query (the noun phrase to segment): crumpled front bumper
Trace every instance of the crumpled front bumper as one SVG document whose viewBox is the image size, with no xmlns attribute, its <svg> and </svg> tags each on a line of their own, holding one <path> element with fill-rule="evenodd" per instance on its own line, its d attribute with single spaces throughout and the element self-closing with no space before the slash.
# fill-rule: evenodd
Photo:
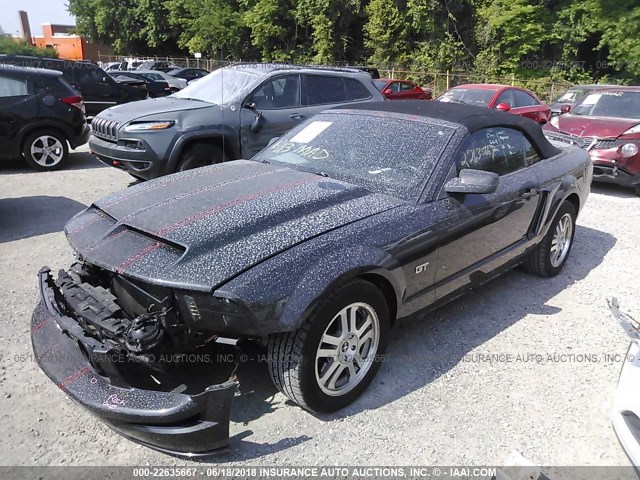
<svg viewBox="0 0 640 480">
<path fill-rule="evenodd" d="M 45 267 L 39 272 L 41 299 L 32 317 L 31 330 L 32 345 L 37 363 L 47 376 L 75 401 L 97 416 L 115 431 L 136 442 L 167 453 L 188 456 L 205 455 L 228 445 L 231 405 L 239 382 L 232 378 L 222 384 L 208 386 L 203 392 L 195 395 L 140 389 L 122 383 L 120 379 L 116 382 L 107 374 L 115 368 L 109 361 L 115 355 L 109 346 L 85 334 L 80 325 L 72 318 L 66 315 L 64 301 L 52 279 L 49 268 Z M 92 362 L 100 367 L 107 375 L 97 373 Z"/>
</svg>

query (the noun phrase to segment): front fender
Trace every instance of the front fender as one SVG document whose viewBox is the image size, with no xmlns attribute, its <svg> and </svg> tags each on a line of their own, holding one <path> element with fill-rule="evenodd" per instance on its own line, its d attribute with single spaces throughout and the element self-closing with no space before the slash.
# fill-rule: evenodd
<svg viewBox="0 0 640 480">
<path fill-rule="evenodd" d="M 399 305 L 401 301 L 401 286 L 403 282 L 398 269 L 390 270 L 384 266 L 396 264 L 389 254 L 380 248 L 365 246 L 358 246 L 333 252 L 321 258 L 306 271 L 290 294 L 277 321 L 279 331 L 291 331 L 297 329 L 322 297 L 335 286 L 345 281 L 365 274 L 376 275 L 384 279 L 393 289 L 396 298 L 395 304 Z M 397 312 L 391 312 L 392 316 Z"/>
<path fill-rule="evenodd" d="M 186 146 L 193 141 L 204 140 L 219 140 L 224 146 L 225 151 L 229 152 L 232 159 L 240 158 L 240 148 L 237 136 L 237 132 L 227 125 L 220 125 L 219 127 L 194 130 L 183 133 L 176 142 L 171 151 L 167 168 L 169 172 L 174 172 L 176 166 L 181 154 Z"/>
</svg>

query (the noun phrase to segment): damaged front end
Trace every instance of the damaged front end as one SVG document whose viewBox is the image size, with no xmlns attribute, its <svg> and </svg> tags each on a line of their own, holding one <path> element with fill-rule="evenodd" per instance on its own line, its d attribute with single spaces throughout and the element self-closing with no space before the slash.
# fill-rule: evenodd
<svg viewBox="0 0 640 480">
<path fill-rule="evenodd" d="M 36 360 L 40 367 L 61 389 L 123 436 L 153 448 L 169 453 L 188 456 L 205 455 L 228 445 L 231 405 L 238 386 L 232 363 L 214 372 L 219 377 L 212 384 L 208 383 L 211 379 L 196 373 L 184 373 L 194 365 L 179 364 L 180 374 L 176 375 L 175 359 L 193 352 L 209 351 L 217 336 L 191 328 L 181 312 L 190 305 L 181 305 L 171 289 L 143 284 L 84 263 L 76 263 L 67 271 L 61 270 L 55 281 L 46 266 L 39 273 L 41 300 L 32 317 L 31 337 Z M 188 386 L 181 382 L 186 379 L 192 380 Z M 212 358 L 207 353 L 205 362 Z"/>
</svg>

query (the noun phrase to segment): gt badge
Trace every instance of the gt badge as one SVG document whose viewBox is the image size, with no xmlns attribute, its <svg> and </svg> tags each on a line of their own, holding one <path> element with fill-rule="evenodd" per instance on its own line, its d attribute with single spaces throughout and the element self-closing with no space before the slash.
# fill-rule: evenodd
<svg viewBox="0 0 640 480">
<path fill-rule="evenodd" d="M 416 266 L 415 271 L 416 274 L 419 274 L 424 272 L 429 264 L 429 262 L 427 262 Z"/>
</svg>

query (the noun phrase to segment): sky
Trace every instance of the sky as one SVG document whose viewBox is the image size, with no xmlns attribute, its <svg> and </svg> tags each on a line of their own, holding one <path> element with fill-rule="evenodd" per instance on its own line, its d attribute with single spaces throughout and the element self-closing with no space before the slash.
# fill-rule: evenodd
<svg viewBox="0 0 640 480">
<path fill-rule="evenodd" d="M 28 14 L 32 35 L 42 35 L 41 23 L 46 23 L 75 25 L 75 20 L 68 12 L 66 6 L 67 0 L 0 0 L 0 26 L 5 33 L 14 34 L 21 34 L 20 24 L 18 14 L 18 10 L 25 10 Z"/>
</svg>

